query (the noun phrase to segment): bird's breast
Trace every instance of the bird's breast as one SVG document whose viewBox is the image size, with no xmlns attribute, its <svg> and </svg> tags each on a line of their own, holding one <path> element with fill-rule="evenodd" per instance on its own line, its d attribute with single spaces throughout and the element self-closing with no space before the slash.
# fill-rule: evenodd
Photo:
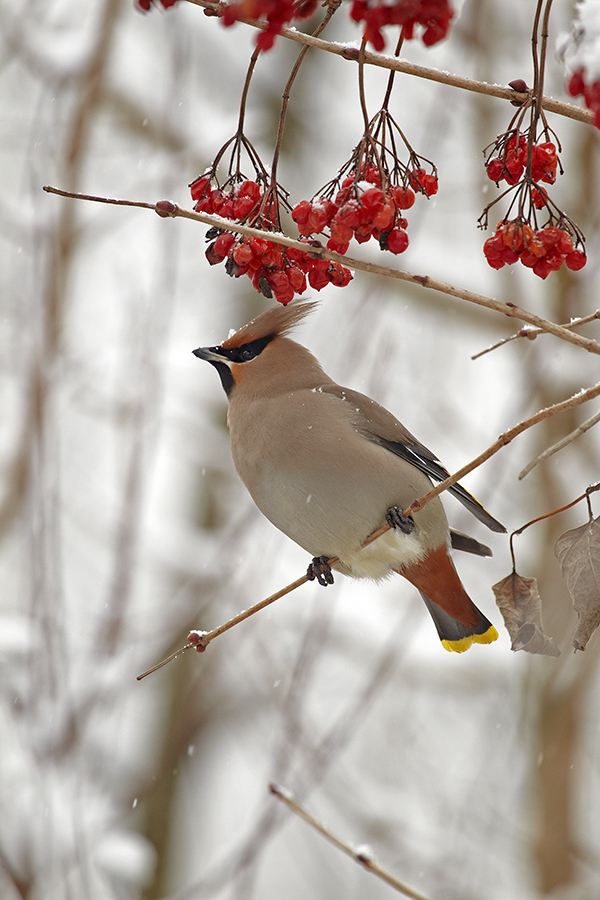
<svg viewBox="0 0 600 900">
<path fill-rule="evenodd" d="M 340 571 L 360 577 L 385 577 L 393 567 L 415 563 L 433 546 L 437 546 L 447 538 L 447 525 L 441 504 L 436 500 L 415 516 L 416 529 L 410 536 L 393 531 L 363 550 L 359 549 L 363 539 L 385 522 L 385 514 L 390 505 L 405 508 L 430 487 L 429 480 L 415 468 L 361 434 L 358 430 L 350 407 L 331 395 L 309 390 L 286 395 L 275 399 L 230 404 L 229 420 L 234 463 L 239 474 L 260 510 L 278 528 L 312 555 L 338 556 L 341 560 Z"/>
</svg>

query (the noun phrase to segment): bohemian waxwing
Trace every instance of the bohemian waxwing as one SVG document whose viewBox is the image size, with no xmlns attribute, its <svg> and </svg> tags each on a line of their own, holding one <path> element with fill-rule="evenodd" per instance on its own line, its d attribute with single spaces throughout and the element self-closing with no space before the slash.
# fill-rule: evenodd
<svg viewBox="0 0 600 900">
<path fill-rule="evenodd" d="M 380 579 L 398 571 L 421 592 L 445 649 L 463 652 L 474 642 L 487 644 L 497 638 L 496 629 L 472 602 L 460 580 L 448 552 L 450 546 L 488 557 L 492 551 L 472 538 L 450 530 L 441 500 L 437 497 L 407 519 L 401 512 L 431 488 L 431 479 L 442 481 L 448 474 L 435 457 L 391 413 L 366 396 L 335 384 L 308 350 L 285 335 L 318 304 L 314 302 L 295 302 L 267 310 L 217 346 L 193 350 L 195 355 L 216 367 L 228 399 L 228 421 L 234 465 L 259 509 L 277 527 L 314 557 L 307 574 L 324 585 L 333 581 L 327 558 L 339 557 L 335 569 L 352 577 Z M 486 526 L 497 533 L 506 531 L 459 483 L 448 489 Z M 361 542 L 387 521 L 393 528 L 362 550 Z"/>
</svg>

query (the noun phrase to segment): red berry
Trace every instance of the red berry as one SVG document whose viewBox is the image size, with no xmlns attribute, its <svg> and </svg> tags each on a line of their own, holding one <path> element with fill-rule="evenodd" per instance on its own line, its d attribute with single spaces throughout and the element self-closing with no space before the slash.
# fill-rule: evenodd
<svg viewBox="0 0 600 900">
<path fill-rule="evenodd" d="M 249 197 L 256 202 L 261 198 L 261 190 L 259 186 L 255 181 L 247 180 L 240 184 L 237 192 L 239 197 Z"/>
<path fill-rule="evenodd" d="M 586 266 L 587 258 L 585 254 L 582 250 L 574 250 L 566 256 L 565 263 L 570 270 L 577 271 Z"/>
<path fill-rule="evenodd" d="M 352 279 L 352 275 L 349 269 L 336 262 L 332 262 L 327 271 L 330 282 L 336 286 L 345 287 Z"/>
<path fill-rule="evenodd" d="M 493 260 L 499 261 L 501 258 L 504 247 L 501 234 L 498 232 L 486 240 L 483 246 L 483 251 L 489 263 Z"/>
<path fill-rule="evenodd" d="M 355 234 L 353 228 L 341 222 L 334 220 L 331 226 L 331 240 L 338 244 L 343 244 L 349 242 Z"/>
<path fill-rule="evenodd" d="M 392 196 L 397 208 L 401 210 L 406 210 L 411 208 L 415 201 L 415 196 L 414 192 L 410 187 L 396 186 L 391 189 Z"/>
<path fill-rule="evenodd" d="M 286 306 L 293 298 L 294 291 L 286 274 L 282 272 L 275 273 L 268 273 L 266 277 L 269 284 L 272 288 L 275 295 L 276 300 Z"/>
<path fill-rule="evenodd" d="M 502 261 L 509 265 L 515 263 L 519 258 L 519 252 L 516 251 L 509 247 L 505 247 L 501 254 Z"/>
<path fill-rule="evenodd" d="M 354 235 L 355 240 L 359 243 L 365 243 L 370 239 L 373 234 L 373 229 L 370 224 L 361 225 L 355 232 Z"/>
<path fill-rule="evenodd" d="M 436 176 L 432 174 L 427 174 L 424 168 L 421 167 L 415 170 L 411 173 L 411 181 L 413 186 L 425 193 L 427 197 L 431 196 L 437 192 L 438 188 L 438 184 Z"/>
<path fill-rule="evenodd" d="M 307 227 L 311 229 L 309 233 L 320 233 L 329 223 L 330 217 L 326 208 L 317 201 L 313 203 L 307 219 Z"/>
<path fill-rule="evenodd" d="M 363 192 L 360 198 L 360 205 L 363 209 L 368 210 L 371 214 L 375 214 L 385 203 L 385 196 L 383 192 L 380 188 L 372 187 Z"/>
<path fill-rule="evenodd" d="M 292 209 L 292 218 L 296 223 L 300 234 L 308 235 L 312 233 L 309 229 L 308 222 L 308 218 L 313 206 L 308 200 L 303 200 Z"/>
<path fill-rule="evenodd" d="M 284 256 L 283 248 L 281 246 L 274 242 L 269 241 L 269 248 L 266 253 L 262 257 L 262 262 L 264 266 L 275 268 L 281 268 L 283 264 Z"/>
<path fill-rule="evenodd" d="M 213 246 L 216 254 L 224 258 L 228 253 L 235 241 L 235 236 L 230 232 L 223 232 L 216 239 Z"/>
<path fill-rule="evenodd" d="M 192 200 L 197 201 L 204 197 L 210 185 L 211 178 L 202 175 L 190 184 L 190 188 Z"/>
<path fill-rule="evenodd" d="M 533 268 L 539 257 L 534 254 L 530 250 L 526 249 L 521 253 L 519 258 L 521 263 L 525 266 L 529 268 Z"/>
<path fill-rule="evenodd" d="M 537 260 L 533 267 L 532 267 L 535 274 L 544 279 L 547 277 L 551 270 L 551 269 L 547 262 L 545 257 Z"/>
<path fill-rule="evenodd" d="M 263 257 L 268 251 L 270 247 L 270 241 L 256 237 L 250 237 L 245 239 L 251 250 L 252 254 L 258 257 Z"/>
<path fill-rule="evenodd" d="M 240 266 L 248 265 L 253 258 L 253 253 L 249 245 L 243 240 L 233 249 L 232 255 L 235 262 Z"/>
<path fill-rule="evenodd" d="M 559 227 L 549 225 L 537 231 L 536 235 L 546 248 L 547 251 L 553 248 L 559 240 L 563 233 Z"/>
<path fill-rule="evenodd" d="M 408 233 L 402 229 L 396 228 L 388 233 L 386 245 L 388 250 L 394 254 L 399 254 L 403 252 L 407 249 L 409 242 Z"/>
<path fill-rule="evenodd" d="M 373 217 L 373 224 L 376 229 L 386 229 L 393 223 L 395 212 L 394 207 L 391 202 L 387 201 L 378 211 Z"/>
<path fill-rule="evenodd" d="M 287 274 L 290 284 L 296 293 L 303 293 L 306 289 L 307 285 L 306 276 L 298 267 L 290 266 L 287 270 Z"/>
<path fill-rule="evenodd" d="M 336 252 L 343 255 L 347 252 L 349 245 L 349 241 L 344 242 L 340 243 L 336 242 L 333 238 L 330 238 L 327 243 L 327 248 L 332 251 Z"/>
<path fill-rule="evenodd" d="M 337 212 L 333 220 L 333 225 L 342 225 L 348 227 L 353 230 L 359 226 L 360 222 L 359 210 L 355 202 L 348 202 L 341 207 Z"/>
<path fill-rule="evenodd" d="M 576 72 L 575 71 L 569 80 L 567 86 L 568 93 L 572 96 L 577 96 L 583 94 L 584 90 L 583 69 L 579 68 Z"/>
<path fill-rule="evenodd" d="M 487 176 L 493 181 L 497 183 L 503 179 L 504 166 L 502 160 L 495 158 L 490 160 L 487 166 Z"/>
<path fill-rule="evenodd" d="M 312 267 L 308 273 L 308 280 L 311 287 L 318 291 L 322 290 L 329 282 L 329 278 L 326 270 Z"/>
</svg>

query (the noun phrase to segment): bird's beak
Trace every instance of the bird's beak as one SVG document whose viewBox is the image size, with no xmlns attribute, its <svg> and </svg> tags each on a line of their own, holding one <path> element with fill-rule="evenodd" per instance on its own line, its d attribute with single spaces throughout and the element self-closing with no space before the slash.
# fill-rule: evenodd
<svg viewBox="0 0 600 900">
<path fill-rule="evenodd" d="M 231 363 L 226 354 L 220 346 L 199 348 L 192 351 L 195 356 L 212 364 L 218 372 L 225 393 L 229 395 L 234 386 L 234 379 L 231 372 Z"/>
<path fill-rule="evenodd" d="M 205 347 L 203 348 L 198 348 L 192 351 L 195 356 L 206 361 L 213 362 L 223 362 L 224 360 L 219 347 Z"/>
</svg>

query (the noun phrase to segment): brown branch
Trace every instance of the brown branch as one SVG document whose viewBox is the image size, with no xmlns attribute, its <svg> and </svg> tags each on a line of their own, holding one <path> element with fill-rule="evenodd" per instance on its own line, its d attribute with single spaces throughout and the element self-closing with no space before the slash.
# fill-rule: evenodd
<svg viewBox="0 0 600 900">
<path fill-rule="evenodd" d="M 547 459 L 571 443 L 591 428 L 595 426 L 600 420 L 600 411 L 582 423 L 574 430 L 542 452 L 527 464 L 519 474 L 517 479 L 521 480 L 527 475 L 541 462 Z"/>
<path fill-rule="evenodd" d="M 404 513 L 409 515 L 422 509 L 429 501 L 443 492 L 490 458 L 525 430 L 552 416 L 575 407 L 600 396 L 600 382 L 586 391 L 578 392 L 566 400 L 541 410 L 506 431 L 489 447 L 485 451 L 446 480 L 441 482 L 420 498 L 414 501 Z"/>
<path fill-rule="evenodd" d="M 471 360 L 475 360 L 500 347 L 519 338 L 525 338 L 529 340 L 533 340 L 539 335 L 545 332 L 541 329 L 524 328 L 519 331 L 503 339 L 471 356 Z M 571 321 L 561 326 L 568 329 L 576 328 L 595 320 L 600 319 L 600 309 L 586 316 Z"/>
<path fill-rule="evenodd" d="M 314 818 L 305 808 L 298 803 L 290 791 L 271 783 L 269 787 L 270 792 L 286 805 L 289 809 L 302 819 L 337 848 L 396 890 L 413 900 L 425 900 L 424 896 L 412 890 L 384 869 L 376 862 L 368 848 L 354 848 L 338 837 L 327 827 Z"/>
<path fill-rule="evenodd" d="M 553 323 L 510 302 L 503 302 L 456 287 L 428 276 L 419 275 L 341 255 L 327 249 L 318 241 L 299 241 L 277 232 L 268 232 L 268 239 L 290 248 L 296 248 L 315 257 L 338 262 L 347 267 L 402 280 L 461 299 L 523 321 L 557 337 L 595 354 L 600 354 L 600 343 L 572 332 L 566 327 Z M 162 200 L 155 204 L 145 202 L 114 199 L 65 191 L 45 185 L 42 190 L 62 196 L 109 204 L 144 208 L 153 210 L 162 217 L 183 217 L 225 230 L 245 235 L 265 238 L 266 232 L 216 216 L 185 209 L 168 200 Z"/>
<path fill-rule="evenodd" d="M 176 658 L 188 649 L 194 648 L 199 652 L 203 652 L 212 640 L 229 630 L 282 597 L 288 594 L 308 581 L 308 576 L 305 574 L 275 593 L 244 610 L 221 625 L 209 632 L 198 631 L 194 630 L 190 634 L 190 638 L 186 644 L 171 654 L 166 658 L 137 677 L 138 681 L 159 669 Z M 385 524 L 369 535 L 360 545 L 360 549 L 364 548 L 390 529 L 389 525 Z M 340 562 L 339 558 L 333 557 L 328 559 L 328 564 L 333 567 Z"/>
<path fill-rule="evenodd" d="M 512 102 L 520 100 L 524 102 L 529 98 L 529 93 L 513 91 L 513 89 L 487 83 L 422 66 L 382 54 L 366 51 L 364 57 L 365 63 L 469 91 L 494 97 Z M 350 61 L 358 61 L 359 51 L 356 47 L 339 43 L 332 43 L 303 33 L 292 28 L 282 28 L 280 36 L 341 56 Z M 547 111 L 588 124 L 593 123 L 593 113 L 589 110 L 549 97 L 542 97 L 542 107 Z M 220 15 L 221 3 L 206 0 L 186 0 L 190 3 L 211 11 L 216 16 Z M 238 20 L 247 25 L 264 30 L 268 27 L 264 21 L 241 18 Z"/>
</svg>

